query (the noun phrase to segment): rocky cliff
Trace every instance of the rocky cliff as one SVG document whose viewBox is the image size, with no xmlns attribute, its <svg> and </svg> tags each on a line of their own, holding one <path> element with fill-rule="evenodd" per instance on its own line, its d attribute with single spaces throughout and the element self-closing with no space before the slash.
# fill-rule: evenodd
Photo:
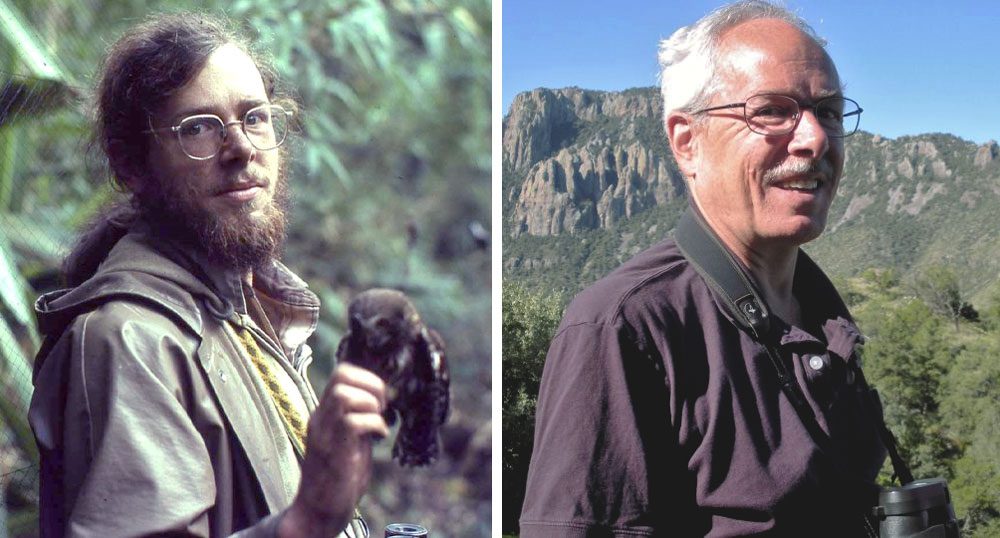
<svg viewBox="0 0 1000 538">
<path fill-rule="evenodd" d="M 609 226 L 622 219 L 676 198 L 684 189 L 683 181 L 668 151 L 660 122 L 661 106 L 648 89 L 621 92 L 599 92 L 574 89 L 552 90 L 541 89 L 516 96 L 504 123 L 503 147 L 505 160 L 514 177 L 504 179 L 510 209 L 510 234 L 552 235 Z"/>
</svg>

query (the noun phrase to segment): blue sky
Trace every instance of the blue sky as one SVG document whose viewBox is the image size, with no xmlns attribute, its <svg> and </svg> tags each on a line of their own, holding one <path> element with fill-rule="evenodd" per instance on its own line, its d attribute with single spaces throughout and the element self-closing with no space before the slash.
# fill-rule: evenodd
<svg viewBox="0 0 1000 538">
<path fill-rule="evenodd" d="M 891 137 L 944 131 L 978 143 L 1000 139 L 1000 3 L 983 1 L 921 2 L 788 0 L 784 5 L 802 15 L 828 42 L 828 49 L 837 64 L 842 80 L 847 84 L 846 95 L 858 101 L 864 109 L 860 128 Z M 504 114 L 517 93 L 535 88 L 577 86 L 589 89 L 612 90 L 656 85 L 656 50 L 658 41 L 723 3 L 719 1 L 559 0 L 503 0 L 502 7 L 502 97 Z"/>
</svg>

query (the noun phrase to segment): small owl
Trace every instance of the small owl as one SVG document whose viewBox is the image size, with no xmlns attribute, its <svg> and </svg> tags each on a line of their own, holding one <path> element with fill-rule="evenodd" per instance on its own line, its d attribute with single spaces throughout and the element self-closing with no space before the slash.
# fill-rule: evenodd
<svg viewBox="0 0 1000 538">
<path fill-rule="evenodd" d="M 350 331 L 340 342 L 337 352 L 338 360 L 356 364 L 372 371 L 381 377 L 387 385 L 388 406 L 383 415 L 389 425 L 395 424 L 398 413 L 401 424 L 393 446 L 392 456 L 403 466 L 418 466 L 427 465 L 435 461 L 440 451 L 439 428 L 446 421 L 449 409 L 449 374 L 444 352 L 444 343 L 438 334 L 424 325 L 414 307 L 405 294 L 390 289 L 370 289 L 353 298 L 348 310 Z"/>
</svg>

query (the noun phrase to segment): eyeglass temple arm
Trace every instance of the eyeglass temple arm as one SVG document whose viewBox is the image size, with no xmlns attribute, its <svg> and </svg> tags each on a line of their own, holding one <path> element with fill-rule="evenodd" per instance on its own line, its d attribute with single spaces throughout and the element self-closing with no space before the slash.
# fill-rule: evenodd
<svg viewBox="0 0 1000 538">
<path fill-rule="evenodd" d="M 693 114 L 698 114 L 711 111 L 736 108 L 744 107 L 747 104 L 746 103 L 736 103 L 711 107 L 699 110 L 692 113 Z"/>
</svg>

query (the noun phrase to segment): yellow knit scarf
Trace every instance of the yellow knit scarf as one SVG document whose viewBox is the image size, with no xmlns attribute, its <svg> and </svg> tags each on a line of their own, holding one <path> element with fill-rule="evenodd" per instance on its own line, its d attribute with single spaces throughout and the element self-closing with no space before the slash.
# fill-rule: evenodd
<svg viewBox="0 0 1000 538">
<path fill-rule="evenodd" d="M 278 380 L 276 370 L 279 366 L 273 363 L 273 359 L 269 357 L 262 351 L 253 334 L 250 330 L 236 323 L 230 323 L 248 354 L 284 423 L 290 439 L 300 457 L 304 456 L 307 426 L 306 422 L 296 409 Z"/>
</svg>

